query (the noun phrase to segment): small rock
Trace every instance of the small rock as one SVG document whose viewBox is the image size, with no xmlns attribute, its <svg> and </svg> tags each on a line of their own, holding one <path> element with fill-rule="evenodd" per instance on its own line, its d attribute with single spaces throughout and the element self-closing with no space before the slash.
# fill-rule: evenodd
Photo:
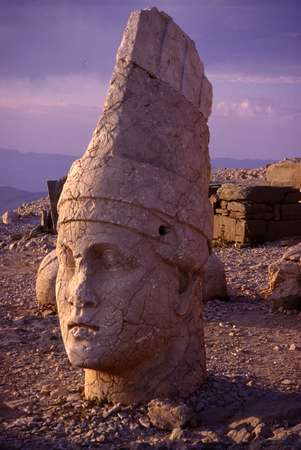
<svg viewBox="0 0 301 450">
<path fill-rule="evenodd" d="M 255 436 L 256 439 L 263 438 L 267 438 L 273 435 L 269 427 L 264 423 L 259 423 L 253 430 L 253 432 Z"/>
<path fill-rule="evenodd" d="M 122 404 L 118 403 L 117 404 L 113 406 L 108 410 L 103 413 L 103 418 L 105 419 L 114 414 L 120 411 L 121 407 L 121 405 Z"/>
<path fill-rule="evenodd" d="M 172 430 L 175 428 L 182 428 L 188 423 L 192 416 L 192 412 L 188 406 L 182 402 L 172 402 L 168 400 L 160 400 L 156 399 L 151 401 L 148 405 L 148 416 L 153 426 L 154 426 L 160 429 Z"/>
<path fill-rule="evenodd" d="M 205 430 L 201 432 L 201 442 L 205 444 L 212 444 L 217 443 L 221 440 L 219 435 L 211 430 Z M 213 445 L 212 448 L 214 448 Z"/>
<path fill-rule="evenodd" d="M 82 400 L 82 398 L 80 394 L 78 393 L 72 393 L 68 395 L 66 399 L 69 402 L 75 402 L 81 400 Z"/>
<path fill-rule="evenodd" d="M 289 351 L 295 351 L 297 347 L 296 346 L 294 343 L 289 346 Z"/>
<path fill-rule="evenodd" d="M 138 420 L 141 425 L 145 428 L 149 428 L 151 424 L 150 425 L 150 421 L 148 417 L 146 416 L 139 418 Z"/>
<path fill-rule="evenodd" d="M 11 251 L 17 248 L 18 244 L 18 243 L 19 242 L 16 241 L 12 242 L 9 246 L 9 250 Z"/>
<path fill-rule="evenodd" d="M 180 428 L 174 428 L 171 433 L 169 437 L 170 440 L 180 440 L 182 438 L 183 434 L 183 430 Z"/>
<path fill-rule="evenodd" d="M 234 429 L 229 431 L 227 435 L 228 437 L 238 444 L 245 443 L 249 442 L 251 439 L 251 434 L 247 429 L 246 427 L 243 427 L 238 430 Z"/>
<path fill-rule="evenodd" d="M 40 392 L 43 394 L 49 395 L 51 391 L 51 386 L 47 385 L 45 385 L 41 387 Z"/>
<path fill-rule="evenodd" d="M 229 426 L 230 430 L 236 430 L 246 426 L 253 429 L 254 428 L 259 424 L 261 423 L 259 418 L 254 416 L 250 416 L 243 419 L 234 420 Z"/>
<path fill-rule="evenodd" d="M 291 384 L 291 380 L 287 379 L 285 379 L 281 381 L 281 384 L 286 385 L 290 385 Z"/>
<path fill-rule="evenodd" d="M 59 399 L 59 398 L 64 396 L 66 392 L 66 390 L 62 388 L 58 388 L 51 391 L 50 396 L 50 398 L 54 400 Z"/>
</svg>

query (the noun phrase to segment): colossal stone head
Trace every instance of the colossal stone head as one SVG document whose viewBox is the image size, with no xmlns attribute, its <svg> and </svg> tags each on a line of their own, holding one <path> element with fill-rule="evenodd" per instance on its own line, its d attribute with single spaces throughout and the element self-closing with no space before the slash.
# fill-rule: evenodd
<svg viewBox="0 0 301 450">
<path fill-rule="evenodd" d="M 115 402 L 132 403 L 157 397 L 188 394 L 201 384 L 206 375 L 200 295 L 201 274 L 210 252 L 212 214 L 208 199 L 209 164 L 208 149 L 209 136 L 207 122 L 211 106 L 211 86 L 206 77 L 194 44 L 166 14 L 153 9 L 132 12 L 120 46 L 105 106 L 90 143 L 83 157 L 74 163 L 70 171 L 59 202 L 59 212 L 57 252 L 59 263 L 56 292 L 62 335 L 67 354 L 72 364 L 85 369 L 85 391 L 87 399 L 95 397 Z"/>
</svg>

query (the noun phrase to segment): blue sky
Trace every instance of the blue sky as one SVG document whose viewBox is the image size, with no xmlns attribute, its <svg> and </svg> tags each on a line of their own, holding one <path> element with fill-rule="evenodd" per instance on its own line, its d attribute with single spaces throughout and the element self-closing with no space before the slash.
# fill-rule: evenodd
<svg viewBox="0 0 301 450">
<path fill-rule="evenodd" d="M 214 92 L 213 112 L 209 122 L 211 137 L 210 150 L 212 156 L 225 156 L 239 158 L 279 159 L 285 157 L 301 155 L 301 0 L 165 0 L 149 2 L 141 0 L 0 0 L 0 49 L 2 62 L 0 68 L 0 147 L 14 148 L 30 151 L 79 155 L 83 153 L 100 114 L 121 36 L 131 10 L 154 6 L 167 12 L 196 43 L 208 77 L 213 84 Z"/>
</svg>

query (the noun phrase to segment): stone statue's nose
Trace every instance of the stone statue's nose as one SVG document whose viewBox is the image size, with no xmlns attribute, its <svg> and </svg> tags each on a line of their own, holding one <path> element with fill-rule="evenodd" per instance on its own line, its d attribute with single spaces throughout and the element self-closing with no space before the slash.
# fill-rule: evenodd
<svg viewBox="0 0 301 450">
<path fill-rule="evenodd" d="M 69 300 L 71 304 L 76 307 L 95 307 L 97 304 L 97 297 L 93 289 L 90 285 L 86 275 L 80 275 L 77 280 L 72 290 L 72 293 Z"/>
</svg>

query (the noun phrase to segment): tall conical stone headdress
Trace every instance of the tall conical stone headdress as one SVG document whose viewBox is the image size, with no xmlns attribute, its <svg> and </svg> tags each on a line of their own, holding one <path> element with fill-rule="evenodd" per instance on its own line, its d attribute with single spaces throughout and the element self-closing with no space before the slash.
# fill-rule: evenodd
<svg viewBox="0 0 301 450">
<path fill-rule="evenodd" d="M 136 11 L 131 14 L 117 54 L 117 58 L 103 112 L 87 149 L 82 158 L 74 163 L 70 171 L 59 202 L 59 225 L 71 221 L 96 221 L 113 223 L 157 239 L 163 227 L 176 227 L 183 240 L 194 242 L 191 247 L 203 259 L 199 251 L 211 242 L 212 215 L 208 200 L 208 187 L 210 167 L 208 152 L 209 135 L 207 121 L 211 111 L 212 95 L 211 85 L 204 74 L 204 68 L 193 42 L 173 21 L 168 15 L 153 8 L 149 10 Z"/>
</svg>

